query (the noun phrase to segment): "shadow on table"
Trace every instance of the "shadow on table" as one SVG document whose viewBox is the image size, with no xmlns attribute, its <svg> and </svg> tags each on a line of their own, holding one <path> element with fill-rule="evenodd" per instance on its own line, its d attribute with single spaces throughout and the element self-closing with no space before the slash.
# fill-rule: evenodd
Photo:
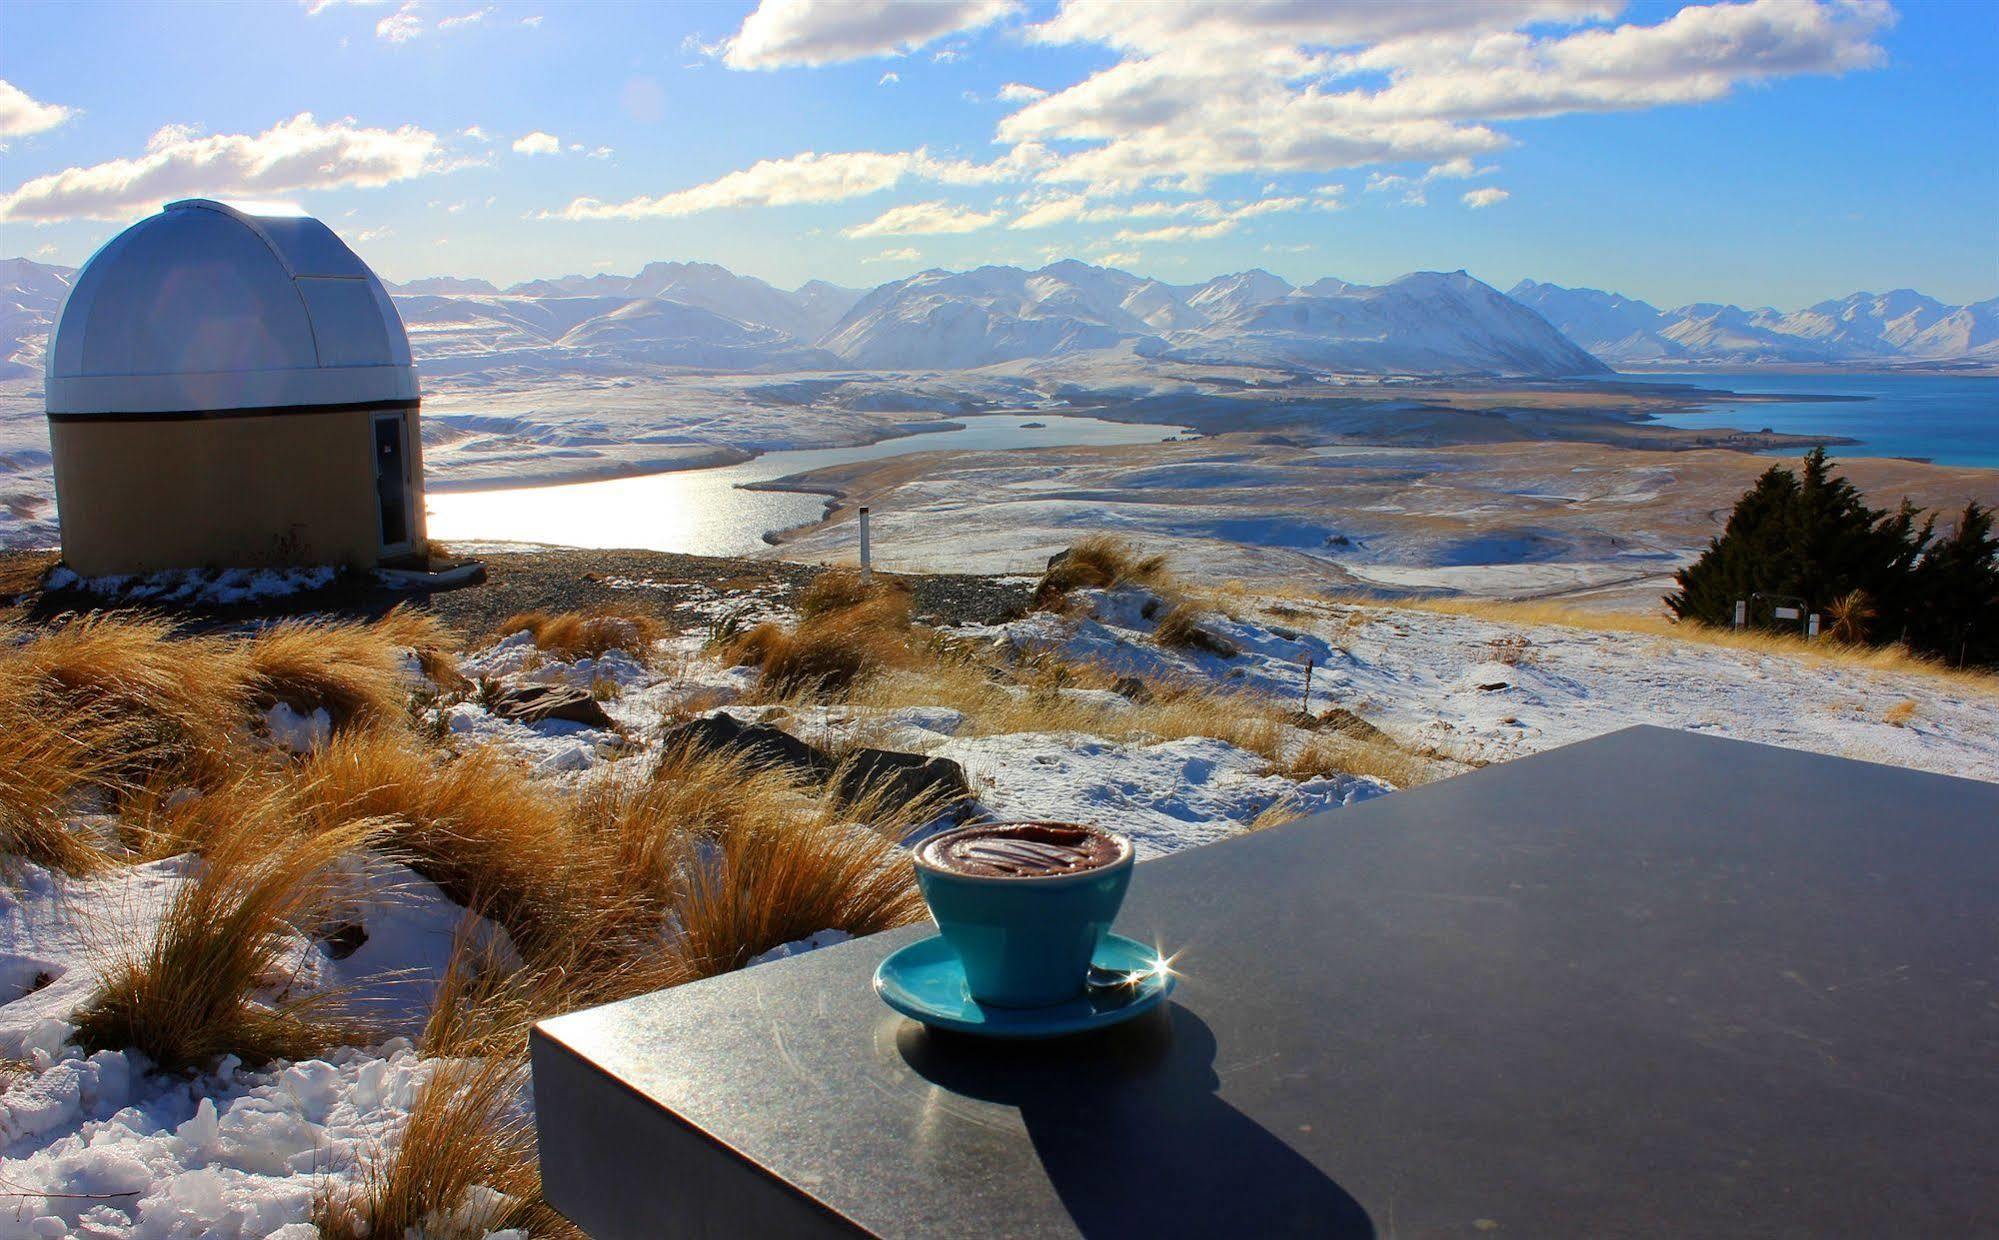
<svg viewBox="0 0 1999 1240">
<path fill-rule="evenodd" d="M 897 1048 L 912 1070 L 943 1089 L 1017 1109 L 1051 1184 L 1083 1235 L 1307 1235 L 1327 1237 L 1373 1237 L 1374 1224 L 1358 1201 L 1283 1140 L 1222 1100 L 1213 1064 L 1218 1045 L 1210 1028 L 1185 1008 L 1173 1005 L 1104 1034 L 1042 1042 L 1003 1042 L 929 1031 L 910 1023 L 898 1034 Z"/>
</svg>

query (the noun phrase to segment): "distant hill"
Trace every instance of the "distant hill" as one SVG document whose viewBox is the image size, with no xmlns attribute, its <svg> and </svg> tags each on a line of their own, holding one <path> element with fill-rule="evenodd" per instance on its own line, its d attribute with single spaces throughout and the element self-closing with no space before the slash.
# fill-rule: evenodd
<svg viewBox="0 0 1999 1240">
<path fill-rule="evenodd" d="M 1999 298 L 1952 307 L 1911 289 L 1878 294 L 1861 292 L 1789 313 L 1771 308 L 1752 310 L 1716 303 L 1695 303 L 1668 311 L 1613 293 L 1522 280 L 1507 295 L 1535 311 L 1586 350 L 1612 364 L 1830 362 L 1979 360 L 1999 362 Z"/>
<path fill-rule="evenodd" d="M 1999 300 L 1953 307 L 1909 290 L 1857 295 L 1790 313 L 1702 303 L 1667 311 L 1616 294 L 1524 281 L 1505 294 L 1463 273 L 1414 272 L 1377 287 L 1327 277 L 1299 288 L 1260 268 L 1179 286 L 1066 259 L 1035 270 L 1006 266 L 927 271 L 865 291 L 814 280 L 791 292 L 706 262 L 653 262 L 633 275 L 573 275 L 500 287 L 482 279 L 438 276 L 391 286 L 420 362 L 432 375 L 556 369 L 612 374 L 638 366 L 748 373 L 834 369 L 955 370 L 1108 350 L 1189 362 L 1242 363 L 1333 374 L 1546 377 L 1603 373 L 1611 365 L 1731 362 L 1999 359 Z M 46 339 L 75 271 L 18 258 L 0 261 L 0 377 L 33 377 L 41 370 Z"/>
</svg>

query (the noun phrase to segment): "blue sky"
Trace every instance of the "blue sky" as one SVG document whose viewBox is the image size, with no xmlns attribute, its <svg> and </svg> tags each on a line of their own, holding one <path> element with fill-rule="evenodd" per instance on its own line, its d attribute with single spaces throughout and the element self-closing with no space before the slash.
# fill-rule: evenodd
<svg viewBox="0 0 1999 1240">
<path fill-rule="evenodd" d="M 0 252 L 71 264 L 163 200 L 193 195 L 288 204 L 322 216 L 391 279 L 448 273 L 511 280 L 597 270 L 629 272 L 651 259 L 706 259 L 789 287 L 813 277 L 866 286 L 927 267 L 1079 257 L 1181 282 L 1260 265 L 1298 283 L 1325 275 L 1375 283 L 1416 268 L 1464 269 L 1502 288 L 1523 277 L 1610 288 L 1669 306 L 1701 298 L 1789 308 L 1863 288 L 1915 287 L 1955 303 L 1999 294 L 1999 4 L 1784 0 L 1697 6 L 1588 0 L 1490 0 L 1474 4 L 1217 3 L 804 0 L 650 6 L 516 3 L 43 4 L 12 0 L 0 12 Z"/>
</svg>

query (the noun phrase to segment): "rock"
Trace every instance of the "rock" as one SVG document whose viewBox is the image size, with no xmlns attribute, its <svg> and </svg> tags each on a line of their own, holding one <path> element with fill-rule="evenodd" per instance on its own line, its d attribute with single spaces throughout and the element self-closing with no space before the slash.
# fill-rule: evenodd
<svg viewBox="0 0 1999 1240">
<path fill-rule="evenodd" d="M 563 720 L 603 729 L 615 729 L 614 722 L 589 692 L 577 687 L 557 684 L 527 683 L 509 680 L 498 683 L 489 700 L 488 708 L 494 715 L 524 723 Z"/>
<path fill-rule="evenodd" d="M 755 765 L 786 770 L 816 782 L 821 782 L 831 774 L 835 764 L 828 756 L 808 743 L 770 725 L 745 723 L 726 713 L 718 713 L 683 723 L 667 730 L 662 737 L 663 748 L 669 751 L 683 746 L 745 754 Z"/>
<path fill-rule="evenodd" d="M 842 800 L 852 802 L 885 788 L 891 804 L 901 805 L 928 796 L 940 807 L 955 810 L 970 802 L 970 788 L 962 767 L 955 760 L 864 747 L 851 753 L 838 769 L 836 791 Z"/>
<path fill-rule="evenodd" d="M 1135 676 L 1125 676 L 1118 679 L 1113 686 L 1113 691 L 1135 703 L 1143 704 L 1152 700 L 1153 695 L 1148 685 L 1141 679 Z"/>
</svg>

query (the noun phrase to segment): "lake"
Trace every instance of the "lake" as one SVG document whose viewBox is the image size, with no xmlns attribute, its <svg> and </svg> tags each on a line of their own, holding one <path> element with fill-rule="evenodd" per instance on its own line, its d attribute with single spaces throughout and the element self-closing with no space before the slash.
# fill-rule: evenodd
<svg viewBox="0 0 1999 1240">
<path fill-rule="evenodd" d="M 1776 373 L 1761 371 L 1706 371 L 1627 373 L 1616 378 L 1635 383 L 1670 383 L 1738 393 L 1861 398 L 1770 402 L 1733 400 L 1723 395 L 1701 410 L 1661 415 L 1658 421 L 1673 426 L 1703 429 L 1726 427 L 1851 438 L 1859 442 L 1830 449 L 1837 455 L 1925 458 L 1940 464 L 1999 467 L 1999 377 L 1918 374 Z"/>
<path fill-rule="evenodd" d="M 1013 414 L 953 417 L 962 429 L 921 433 L 852 447 L 771 452 L 732 466 L 656 473 L 591 482 L 482 491 L 428 493 L 428 535 L 447 542 L 513 541 L 587 548 L 628 548 L 739 557 L 767 549 L 763 534 L 817 522 L 826 510 L 824 494 L 744 489 L 745 484 L 762 483 L 836 465 L 931 451 L 1000 450 L 1070 446 L 1154 443 L 1187 431 L 1172 425 L 1114 422 L 1030 411 Z"/>
</svg>

